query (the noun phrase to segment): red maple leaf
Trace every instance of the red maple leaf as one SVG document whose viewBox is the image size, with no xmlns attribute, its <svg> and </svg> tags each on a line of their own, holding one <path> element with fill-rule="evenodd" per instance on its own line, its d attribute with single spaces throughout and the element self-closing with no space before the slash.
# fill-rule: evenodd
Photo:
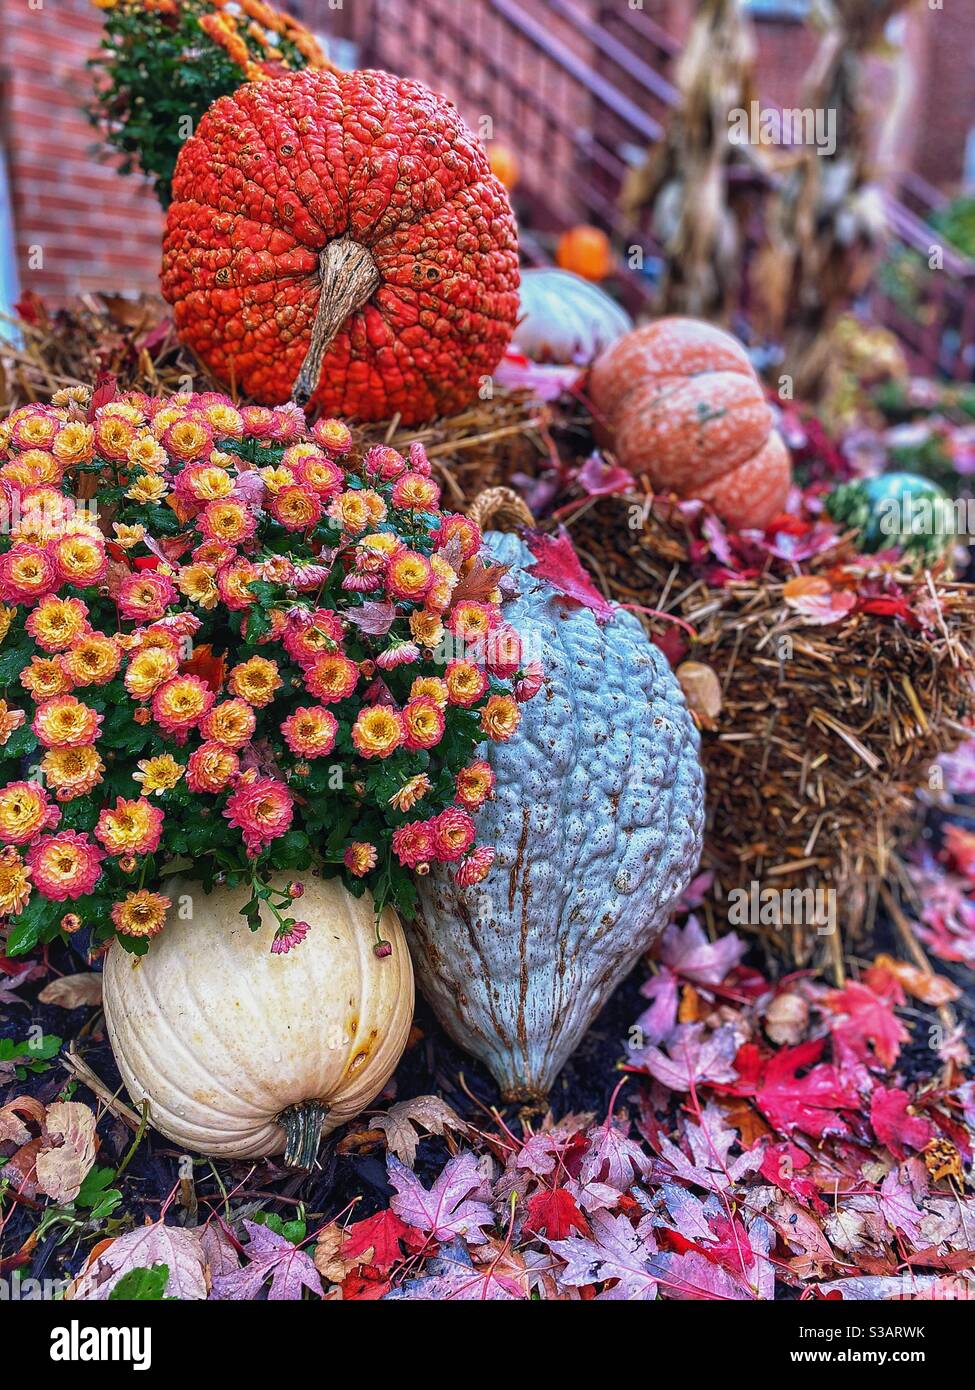
<svg viewBox="0 0 975 1390">
<path fill-rule="evenodd" d="M 205 683 L 214 693 L 218 693 L 222 687 L 226 676 L 226 660 L 224 655 L 214 656 L 211 644 L 201 644 L 195 648 L 192 656 L 180 665 L 181 674 L 194 674 Z"/>
<path fill-rule="evenodd" d="M 871 1122 L 877 1138 L 899 1159 L 907 1158 L 909 1149 L 920 1150 L 934 1137 L 934 1127 L 926 1117 L 907 1113 L 912 1098 L 908 1092 L 897 1088 L 888 1089 L 878 1086 L 871 1095 Z"/>
<path fill-rule="evenodd" d="M 810 1156 L 790 1141 L 767 1145 L 759 1172 L 770 1182 L 794 1198 L 803 1206 L 815 1208 L 820 1214 L 825 1214 L 828 1208 L 819 1195 L 815 1185 L 811 1179 L 800 1175 L 801 1171 L 812 1163 Z"/>
<path fill-rule="evenodd" d="M 87 413 L 87 419 L 89 423 L 94 421 L 97 410 L 102 406 L 115 399 L 117 394 L 117 378 L 113 373 L 106 371 L 100 371 L 97 377 Z"/>
<path fill-rule="evenodd" d="M 850 981 L 843 990 L 831 991 L 827 998 L 830 1009 L 843 1016 L 833 1027 L 832 1034 L 840 1062 L 859 1061 L 869 1065 L 879 1063 L 888 1070 L 895 1064 L 902 1044 L 910 1040 L 910 1034 L 894 1013 L 892 1004 L 862 983 Z"/>
<path fill-rule="evenodd" d="M 385 1209 L 348 1227 L 346 1231 L 341 1252 L 343 1260 L 353 1260 L 361 1256 L 360 1263 L 367 1263 L 385 1274 L 393 1265 L 405 1257 L 400 1241 L 409 1241 L 418 1233 L 412 1231 L 391 1209 Z"/>
<path fill-rule="evenodd" d="M 558 1188 L 540 1191 L 529 1200 L 524 1228 L 526 1232 L 545 1234 L 549 1239 L 558 1240 L 566 1239 L 574 1228 L 584 1235 L 588 1235 L 588 1227 L 584 1217 L 573 1197 L 566 1189 Z"/>
<path fill-rule="evenodd" d="M 830 1134 L 849 1134 L 848 1125 L 839 1112 L 843 1110 L 857 1111 L 862 1104 L 858 1092 L 844 1080 L 833 1064 L 819 1063 L 827 1039 L 811 1039 L 793 1048 L 785 1048 L 770 1057 L 764 1057 L 756 1043 L 746 1043 L 739 1049 L 734 1064 L 739 1078 L 737 1083 L 714 1085 L 713 1089 L 736 1095 L 751 1097 L 773 1128 L 781 1132 L 798 1129 L 815 1138 L 822 1138 Z M 801 1077 L 796 1073 L 809 1067 Z"/>
<path fill-rule="evenodd" d="M 583 568 L 565 528 L 560 528 L 559 534 L 555 536 L 530 531 L 525 537 L 536 561 L 528 570 L 533 577 L 547 581 L 558 593 L 571 600 L 589 608 L 600 622 L 611 621 L 615 614 L 615 609 L 596 588 Z"/>
<path fill-rule="evenodd" d="M 909 625 L 917 629 L 921 629 L 921 623 L 903 595 L 883 596 L 868 598 L 861 598 L 858 603 L 858 611 L 884 617 L 900 618 Z"/>
<path fill-rule="evenodd" d="M 378 1275 L 371 1277 L 365 1272 L 351 1272 L 341 1284 L 343 1301 L 371 1301 L 381 1299 L 391 1288 L 390 1281 Z M 367 1265 L 366 1270 L 374 1268 Z"/>
</svg>

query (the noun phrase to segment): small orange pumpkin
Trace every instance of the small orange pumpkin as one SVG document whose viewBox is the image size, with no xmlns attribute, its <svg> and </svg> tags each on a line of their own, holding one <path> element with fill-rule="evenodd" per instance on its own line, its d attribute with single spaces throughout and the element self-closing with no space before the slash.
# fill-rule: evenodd
<svg viewBox="0 0 975 1390">
<path fill-rule="evenodd" d="M 520 166 L 515 152 L 508 146 L 498 141 L 491 141 L 487 147 L 488 160 L 491 171 L 499 180 L 507 191 L 511 192 L 518 184 L 520 177 Z"/>
<path fill-rule="evenodd" d="M 618 461 L 632 472 L 646 475 L 656 491 L 707 501 L 721 517 L 737 529 L 766 526 L 784 507 L 791 481 L 790 455 L 774 426 L 773 412 L 742 344 L 730 334 L 702 321 L 672 316 L 637 328 L 610 346 L 595 362 L 590 379 L 591 400 L 613 435 Z"/>
<path fill-rule="evenodd" d="M 556 261 L 559 267 L 573 272 L 591 281 L 602 281 L 611 271 L 615 262 L 609 238 L 601 229 L 587 225 L 580 225 L 564 233 L 557 242 Z"/>
</svg>

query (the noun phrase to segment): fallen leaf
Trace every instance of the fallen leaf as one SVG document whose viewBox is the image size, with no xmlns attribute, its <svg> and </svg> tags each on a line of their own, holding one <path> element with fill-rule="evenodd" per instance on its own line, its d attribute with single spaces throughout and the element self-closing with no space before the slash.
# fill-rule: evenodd
<svg viewBox="0 0 975 1390">
<path fill-rule="evenodd" d="M 474 1245 L 487 1239 L 482 1228 L 494 1225 L 494 1214 L 483 1199 L 489 1196 L 489 1187 L 479 1170 L 476 1156 L 469 1151 L 449 1159 L 431 1189 L 427 1190 L 413 1173 L 392 1154 L 387 1159 L 389 1179 L 396 1191 L 390 1203 L 392 1210 L 407 1224 L 427 1232 L 440 1242 L 461 1234 Z"/>
<path fill-rule="evenodd" d="M 826 997 L 829 1008 L 844 1016 L 832 1029 L 833 1039 L 838 1048 L 840 1061 L 853 1060 L 876 1066 L 878 1062 L 886 1069 L 892 1068 L 896 1062 L 902 1044 L 910 1040 L 910 1034 L 894 1013 L 892 1005 L 863 983 L 851 981 L 841 990 L 830 991 Z"/>
<path fill-rule="evenodd" d="M 600 622 L 612 621 L 617 611 L 595 587 L 583 568 L 565 528 L 561 528 L 557 536 L 536 532 L 528 532 L 525 538 L 536 560 L 526 571 L 534 578 L 545 581 L 562 596 L 589 608 Z"/>
<path fill-rule="evenodd" d="M 861 1106 L 860 1094 L 841 1077 L 835 1065 L 818 1062 L 827 1039 L 812 1039 L 794 1048 L 783 1049 L 770 1057 L 763 1057 L 756 1043 L 747 1043 L 739 1051 L 735 1060 L 738 1077 L 737 1083 L 722 1088 L 733 1094 L 752 1097 L 775 1131 L 786 1133 L 799 1129 L 814 1138 L 823 1138 L 829 1134 L 846 1135 L 850 1130 L 839 1111 L 858 1111 Z M 806 1072 L 801 1078 L 796 1074 L 801 1070 Z"/>
<path fill-rule="evenodd" d="M 40 1191 L 59 1203 L 69 1203 L 77 1196 L 84 1178 L 94 1164 L 96 1153 L 95 1135 L 96 1119 L 93 1110 L 79 1102 L 59 1102 L 48 1107 L 45 1117 L 43 1143 L 35 1162 L 37 1185 Z"/>
<path fill-rule="evenodd" d="M 408 1247 L 417 1234 L 413 1228 L 406 1225 L 392 1209 L 386 1209 L 354 1224 L 345 1229 L 342 1253 L 344 1259 L 353 1261 L 354 1266 L 366 1264 L 374 1266 L 384 1273 L 404 1258 L 404 1243 Z"/>
<path fill-rule="evenodd" d="M 435 1095 L 424 1095 L 393 1105 L 386 1114 L 373 1117 L 370 1122 L 374 1128 L 382 1130 L 385 1135 L 388 1149 L 412 1168 L 415 1162 L 418 1140 L 418 1130 L 421 1126 L 428 1134 L 442 1136 L 448 1129 L 461 1134 L 468 1133 L 468 1126 L 445 1101 Z"/>
<path fill-rule="evenodd" d="M 871 986 L 871 974 L 875 969 L 895 976 L 905 990 L 916 998 L 933 1007 L 957 1000 L 962 994 L 961 988 L 945 977 L 884 954 L 877 956 L 865 978 L 865 983 Z"/>
<path fill-rule="evenodd" d="M 928 1118 L 908 1112 L 912 1098 L 907 1091 L 895 1088 L 887 1089 L 878 1085 L 871 1094 L 870 1118 L 876 1136 L 898 1159 L 906 1158 L 908 1149 L 922 1150 L 934 1136 L 934 1128 Z"/>
<path fill-rule="evenodd" d="M 853 610 L 857 603 L 856 596 L 848 591 L 834 589 L 824 576 L 800 575 L 787 581 L 783 587 L 783 598 L 788 606 L 805 618 L 807 625 L 827 625 L 839 621 Z"/>
<path fill-rule="evenodd" d="M 648 1220 L 635 1229 L 626 1217 L 598 1211 L 592 1218 L 592 1235 L 588 1237 L 572 1236 L 565 1240 L 552 1242 L 550 1249 L 566 1265 L 560 1276 L 561 1282 L 577 1287 L 616 1281 L 597 1295 L 598 1301 L 653 1301 L 657 1295 L 657 1283 L 650 1266 L 656 1251 Z"/>
<path fill-rule="evenodd" d="M 95 1256 L 65 1293 L 65 1297 L 80 1301 L 105 1301 L 121 1277 L 132 1270 L 163 1264 L 168 1268 L 167 1295 L 183 1300 L 198 1300 L 207 1298 L 206 1263 L 199 1232 L 157 1222 L 126 1233 L 113 1240 Z"/>
<path fill-rule="evenodd" d="M 566 1239 L 574 1229 L 584 1235 L 588 1233 L 587 1223 L 572 1195 L 564 1188 L 556 1188 L 538 1192 L 529 1200 L 523 1229 L 527 1232 L 542 1234 L 553 1240 Z"/>
<path fill-rule="evenodd" d="M 100 1005 L 102 1000 L 102 976 L 94 971 L 79 974 L 64 976 L 52 981 L 40 991 L 38 998 L 41 1003 L 69 1009 Z"/>
<path fill-rule="evenodd" d="M 213 1278 L 212 1297 L 224 1300 L 254 1300 L 270 1275 L 271 1281 L 268 1297 L 269 1301 L 292 1301 L 301 1299 L 304 1287 L 320 1296 L 324 1293 L 320 1276 L 311 1257 L 292 1242 L 264 1225 L 245 1220 L 243 1224 L 250 1238 L 243 1251 L 246 1262 L 241 1268 L 229 1274 Z"/>
</svg>

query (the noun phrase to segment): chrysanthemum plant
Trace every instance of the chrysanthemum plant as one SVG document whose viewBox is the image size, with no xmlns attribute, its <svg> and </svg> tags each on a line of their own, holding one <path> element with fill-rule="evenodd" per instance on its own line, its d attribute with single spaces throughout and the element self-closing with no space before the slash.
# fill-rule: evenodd
<svg viewBox="0 0 975 1390">
<path fill-rule="evenodd" d="M 479 530 L 468 518 L 443 511 L 424 448 L 353 450 L 349 428 L 332 419 L 308 428 L 298 408 L 241 407 L 217 393 L 155 399 L 135 393 L 102 402 L 79 389 L 59 393 L 48 406 L 23 406 L 0 426 L 0 478 L 7 518 L 0 541 L 0 905 L 11 955 L 85 926 L 95 947 L 114 935 L 139 954 L 175 907 L 165 890 L 171 873 L 252 889 L 244 914 L 256 929 L 263 901 L 279 923 L 273 949 L 288 950 L 308 929 L 298 916 L 303 869 L 341 875 L 349 890 L 411 914 L 416 897 L 412 876 L 436 861 L 450 862 L 461 883 L 476 883 L 490 872 L 493 850 L 475 844 L 475 811 L 492 792 L 493 774 L 478 745 L 510 737 L 542 677 L 502 615 L 504 570 L 483 561 Z M 271 890 L 268 876 L 282 870 L 296 873 L 287 893 Z"/>
<path fill-rule="evenodd" d="M 277 7 L 260 0 L 92 0 L 104 14 L 105 27 L 99 51 L 89 64 L 95 71 L 95 94 L 88 114 L 108 143 L 123 154 L 120 172 L 129 174 L 136 166 L 153 182 L 162 206 L 168 205 L 174 168 L 179 150 L 205 111 L 219 96 L 231 93 L 244 82 L 267 80 L 308 66 L 316 68 L 332 66 L 315 38 L 305 27 Z"/>
</svg>

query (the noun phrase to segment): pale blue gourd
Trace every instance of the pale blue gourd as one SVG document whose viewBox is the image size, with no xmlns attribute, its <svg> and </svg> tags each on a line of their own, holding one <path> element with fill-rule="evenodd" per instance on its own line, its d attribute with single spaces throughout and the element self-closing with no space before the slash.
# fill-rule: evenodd
<svg viewBox="0 0 975 1390">
<path fill-rule="evenodd" d="M 451 1037 L 488 1067 L 509 1099 L 543 1098 L 607 998 L 663 928 L 699 862 L 704 814 L 704 788 L 698 735 L 670 666 L 633 617 L 620 609 L 607 625 L 526 571 L 534 556 L 516 536 L 489 533 L 487 546 L 499 562 L 509 565 L 520 592 L 504 613 L 523 638 L 527 659 L 540 659 L 546 671 L 545 685 L 522 709 L 521 727 L 509 742 L 485 750 L 497 775 L 496 796 L 478 814 L 478 841 L 496 846 L 496 861 L 486 881 L 467 890 L 457 887 L 450 866 L 439 866 L 419 882 L 422 913 L 406 926 L 421 988 Z"/>
</svg>

